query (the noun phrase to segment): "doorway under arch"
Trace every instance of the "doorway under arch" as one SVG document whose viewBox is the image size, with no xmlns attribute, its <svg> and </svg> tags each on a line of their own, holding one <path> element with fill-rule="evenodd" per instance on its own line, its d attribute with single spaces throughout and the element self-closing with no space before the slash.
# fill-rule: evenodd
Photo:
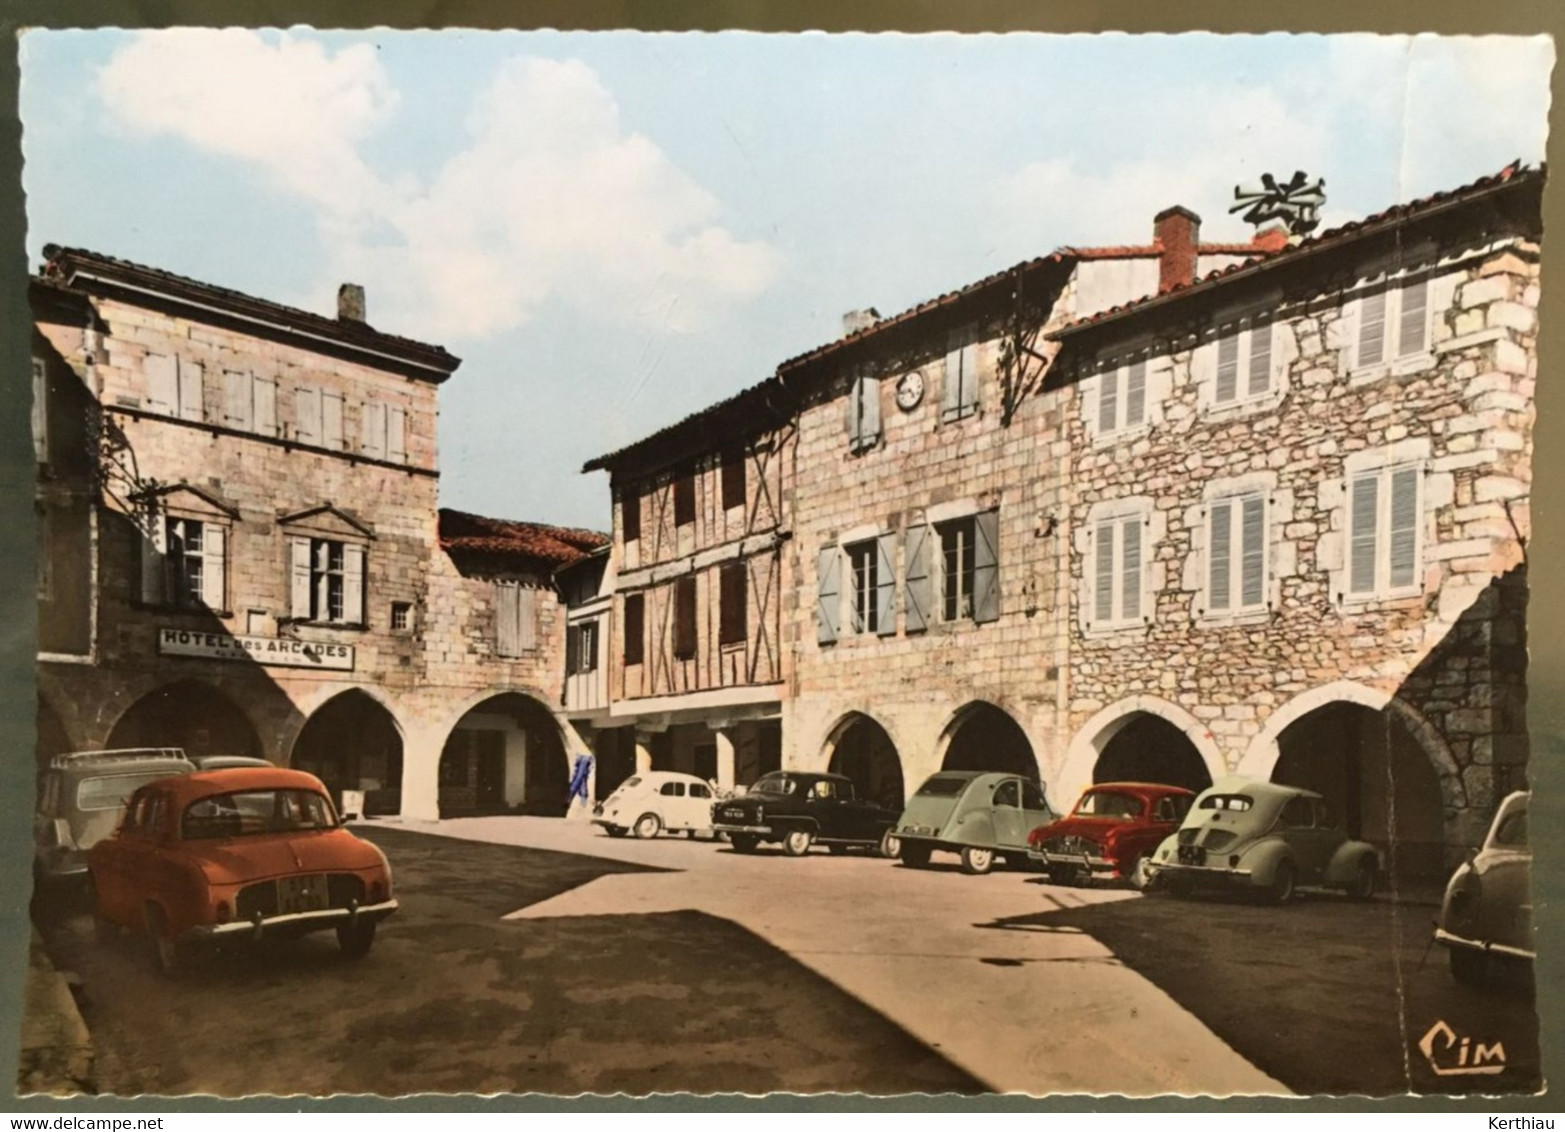
<svg viewBox="0 0 1565 1132">
<path fill-rule="evenodd" d="M 354 688 L 331 698 L 309 717 L 294 744 L 291 766 L 315 774 L 326 785 L 340 808 L 344 789 L 364 792 L 364 816 L 400 814 L 403 768 L 403 741 L 400 729 L 390 711 L 371 696 Z"/>
<path fill-rule="evenodd" d="M 1031 744 L 1021 726 L 1005 711 L 987 702 L 975 702 L 959 710 L 947 730 L 949 738 L 942 763 L 942 770 L 992 771 L 1014 773 L 1036 781 L 1039 777 L 1038 765 Z"/>
<path fill-rule="evenodd" d="M 1149 712 L 1138 712 L 1120 727 L 1104 745 L 1093 768 L 1093 782 L 1144 782 L 1178 786 L 1198 792 L 1212 785 L 1211 775 L 1201 754 L 1184 730 L 1165 718 Z"/>
<path fill-rule="evenodd" d="M 222 754 L 263 757 L 262 745 L 254 726 L 244 712 L 225 695 L 209 685 L 198 681 L 186 680 L 164 686 L 147 693 L 128 708 L 113 727 L 106 744 L 107 748 L 152 747 L 180 747 L 191 757 Z"/>
<path fill-rule="evenodd" d="M 876 802 L 888 808 L 900 809 L 906 802 L 905 783 L 900 759 L 894 743 L 883 727 L 871 717 L 855 711 L 843 719 L 833 731 L 831 756 L 828 771 L 851 778 L 859 796 Z"/>
<path fill-rule="evenodd" d="M 439 768 L 439 806 L 441 818 L 503 813 L 520 813 L 563 817 L 569 806 L 570 769 L 566 746 L 554 714 L 541 702 L 525 693 L 507 692 L 488 698 L 464 713 L 444 743 Z"/>
</svg>

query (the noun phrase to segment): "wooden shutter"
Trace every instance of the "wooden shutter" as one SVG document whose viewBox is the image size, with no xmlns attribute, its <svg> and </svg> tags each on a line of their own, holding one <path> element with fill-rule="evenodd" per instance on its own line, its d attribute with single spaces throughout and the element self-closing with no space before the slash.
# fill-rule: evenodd
<svg viewBox="0 0 1565 1132">
<path fill-rule="evenodd" d="M 1390 547 L 1390 586 L 1399 588 L 1413 585 L 1416 580 L 1416 557 L 1418 518 L 1418 470 L 1414 468 L 1402 468 L 1393 472 L 1391 479 L 1391 507 L 1389 537 Z"/>
<path fill-rule="evenodd" d="M 673 494 L 674 498 L 674 514 L 676 527 L 694 523 L 696 515 L 695 471 L 691 469 L 679 473 L 674 482 Z"/>
<path fill-rule="evenodd" d="M 742 449 L 726 451 L 723 455 L 721 465 L 721 485 L 722 507 L 726 510 L 744 506 L 746 502 L 746 472 L 744 451 Z"/>
<path fill-rule="evenodd" d="M 946 356 L 944 381 L 942 393 L 942 418 L 948 420 L 961 416 L 962 408 L 962 396 L 964 352 L 960 345 L 953 345 Z"/>
<path fill-rule="evenodd" d="M 203 561 L 201 601 L 211 610 L 226 610 L 226 532 L 222 527 L 209 523 L 203 523 Z"/>
<path fill-rule="evenodd" d="M 1361 298 L 1357 348 L 1357 366 L 1361 367 L 1379 364 L 1384 359 L 1386 302 L 1386 290 L 1382 288 Z"/>
<path fill-rule="evenodd" d="M 386 406 L 375 402 L 366 402 L 362 405 L 361 424 L 361 449 L 365 454 L 374 458 L 384 458 L 386 454 Z"/>
<path fill-rule="evenodd" d="M 861 415 L 858 440 L 861 447 L 870 447 L 878 441 L 881 431 L 880 384 L 878 378 L 863 376 L 860 380 L 862 388 L 861 397 Z"/>
<path fill-rule="evenodd" d="M 365 596 L 365 547 L 353 544 L 345 544 L 343 551 L 343 621 L 352 624 L 365 624 L 364 600 Z"/>
<path fill-rule="evenodd" d="M 677 659 L 693 659 L 697 653 L 697 578 L 694 574 L 678 577 L 675 582 L 675 622 L 674 653 Z"/>
<path fill-rule="evenodd" d="M 894 564 L 895 534 L 885 534 L 876 538 L 876 583 L 875 624 L 869 628 L 881 636 L 890 636 L 896 633 L 896 619 L 894 602 L 896 583 Z"/>
<path fill-rule="evenodd" d="M 253 382 L 254 414 L 253 428 L 257 433 L 267 436 L 277 435 L 276 382 L 272 378 L 258 377 Z"/>
<path fill-rule="evenodd" d="M 405 462 L 407 457 L 406 440 L 406 412 L 402 407 L 387 407 L 387 459 L 397 462 Z"/>
<path fill-rule="evenodd" d="M 1234 400 L 1237 395 L 1239 348 L 1238 332 L 1236 327 L 1226 328 L 1218 343 L 1218 361 L 1214 399 L 1217 404 L 1225 404 Z"/>
<path fill-rule="evenodd" d="M 721 644 L 740 643 L 747 639 L 747 564 L 741 561 L 722 566 L 719 575 L 720 603 L 719 623 L 719 639 Z"/>
<path fill-rule="evenodd" d="M 144 362 L 144 369 L 147 385 L 147 407 L 155 412 L 170 415 L 176 415 L 179 398 L 177 361 L 173 356 L 148 354 Z"/>
<path fill-rule="evenodd" d="M 1137 359 L 1130 364 L 1127 376 L 1125 427 L 1132 428 L 1140 426 L 1145 419 L 1145 402 L 1147 363 L 1145 359 Z"/>
<path fill-rule="evenodd" d="M 621 501 L 621 514 L 623 541 L 627 543 L 639 540 L 641 533 L 641 500 L 638 488 L 628 485 L 622 492 Z"/>
<path fill-rule="evenodd" d="M 36 461 L 40 464 L 48 464 L 49 456 L 48 433 L 48 376 L 46 362 L 41 358 L 34 356 L 31 360 L 32 384 L 31 426 Z"/>
<path fill-rule="evenodd" d="M 1423 352 L 1426 344 L 1426 322 L 1428 295 L 1428 277 L 1405 283 L 1401 290 L 1401 304 L 1397 355 L 1402 357 Z"/>
<path fill-rule="evenodd" d="M 862 394 L 861 377 L 856 374 L 851 379 L 846 400 L 845 427 L 848 435 L 850 452 L 857 452 L 861 446 L 861 421 L 862 413 L 861 402 Z"/>
<path fill-rule="evenodd" d="M 538 640 L 538 590 L 528 586 L 519 586 L 517 594 L 517 640 L 520 647 L 524 652 L 536 649 Z"/>
<path fill-rule="evenodd" d="M 313 608 L 311 539 L 297 536 L 291 540 L 291 616 L 296 619 L 311 620 Z"/>
<path fill-rule="evenodd" d="M 1095 539 L 1095 584 L 1094 619 L 1098 621 L 1112 621 L 1114 614 L 1114 523 L 1109 522 L 1098 524 Z"/>
<path fill-rule="evenodd" d="M 1366 475 L 1353 481 L 1351 493 L 1350 544 L 1351 544 L 1349 591 L 1356 594 L 1373 593 L 1376 587 L 1376 541 L 1378 490 L 1378 475 Z"/>
<path fill-rule="evenodd" d="M 1244 499 L 1241 505 L 1241 604 L 1246 607 L 1257 607 L 1264 603 L 1265 579 L 1265 503 L 1263 498 L 1257 496 Z"/>
<path fill-rule="evenodd" d="M 167 599 L 166 519 L 156 500 L 150 500 L 144 512 L 141 545 L 141 600 L 148 605 L 163 605 Z"/>
<path fill-rule="evenodd" d="M 1121 615 L 1123 619 L 1130 620 L 1141 616 L 1142 565 L 1141 561 L 1142 531 L 1142 518 L 1136 517 L 1124 521 L 1122 525 L 1122 574 Z"/>
<path fill-rule="evenodd" d="M 226 369 L 223 374 L 223 402 L 222 419 L 224 424 L 234 428 L 249 430 L 252 426 L 252 379 L 250 374 Z"/>
<path fill-rule="evenodd" d="M 320 389 L 300 387 L 295 392 L 295 438 L 302 443 L 317 444 L 321 443 L 322 410 Z"/>
<path fill-rule="evenodd" d="M 1098 386 L 1098 432 L 1103 433 L 1114 432 L 1118 422 L 1118 398 L 1119 368 L 1105 370 L 1100 376 Z"/>
<path fill-rule="evenodd" d="M 339 394 L 325 391 L 322 395 L 322 442 L 325 446 L 340 449 L 344 446 L 343 419 L 343 397 Z"/>
<path fill-rule="evenodd" d="M 840 600 L 840 554 L 836 544 L 819 549 L 817 563 L 818 599 L 818 643 L 830 643 L 835 641 L 839 634 Z"/>
<path fill-rule="evenodd" d="M 1212 504 L 1210 511 L 1209 590 L 1209 608 L 1214 611 L 1224 611 L 1230 609 L 1232 546 L 1231 538 L 1232 520 L 1232 506 L 1230 502 L 1225 501 Z"/>
<path fill-rule="evenodd" d="M 204 419 L 203 404 L 203 369 L 200 363 L 181 358 L 177 362 L 179 387 L 179 414 L 182 419 L 199 421 Z"/>
<path fill-rule="evenodd" d="M 517 657 L 521 655 L 520 630 L 520 588 L 517 583 L 509 581 L 496 581 L 495 586 L 496 626 L 496 650 L 500 657 Z"/>
<path fill-rule="evenodd" d="M 572 625 L 567 628 L 566 641 L 566 672 L 568 676 L 578 673 L 581 669 L 580 657 L 581 653 L 581 625 Z"/>
<path fill-rule="evenodd" d="M 1247 393 L 1251 396 L 1256 396 L 1266 393 L 1270 387 L 1273 324 L 1256 321 L 1251 324 Z"/>
<path fill-rule="evenodd" d="M 628 666 L 642 664 L 644 660 L 645 628 L 645 601 L 643 593 L 626 595 L 624 606 L 624 631 L 623 654 L 624 663 Z"/>
<path fill-rule="evenodd" d="M 976 624 L 997 621 L 1000 611 L 1000 598 L 998 582 L 998 512 L 992 510 L 977 514 L 973 520 L 974 540 L 973 617 Z"/>
<path fill-rule="evenodd" d="M 918 525 L 907 528 L 904 551 L 905 593 L 904 626 L 907 633 L 922 631 L 927 628 L 931 607 L 930 551 L 932 541 L 929 526 Z"/>
<path fill-rule="evenodd" d="M 974 412 L 977 407 L 978 365 L 978 343 L 974 342 L 967 345 L 961 352 L 961 377 L 959 387 L 959 408 L 961 415 L 966 416 Z"/>
</svg>

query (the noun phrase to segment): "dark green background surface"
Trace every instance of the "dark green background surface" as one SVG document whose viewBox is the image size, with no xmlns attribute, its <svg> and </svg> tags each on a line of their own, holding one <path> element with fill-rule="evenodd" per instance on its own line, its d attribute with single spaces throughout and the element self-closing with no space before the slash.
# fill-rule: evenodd
<svg viewBox="0 0 1565 1132">
<path fill-rule="evenodd" d="M 600 1111 L 725 1109 L 918 1111 L 944 1109 L 1071 1111 L 1153 1109 L 1522 1111 L 1559 1109 L 1554 1099 L 1505 1100 L 1503 1110 L 1484 1100 L 1182 1100 L 1133 1101 L 1085 1098 L 877 1101 L 798 1097 L 571 1101 L 537 1097 L 298 1100 L 21 1101 L 13 1095 L 22 979 L 26 964 L 33 756 L 34 557 L 29 410 L 31 391 L 21 162 L 16 31 L 26 27 L 218 25 L 412 28 L 430 27 L 688 30 L 979 32 L 1019 31 L 1078 32 L 1116 31 L 1258 33 L 1272 31 L 1554 35 L 1559 52 L 1565 5 L 1553 0 L 1394 0 L 1373 6 L 1361 0 L 1319 0 L 1312 4 L 1061 0 L 1055 2 L 894 0 L 779 3 L 765 0 L 509 2 L 497 0 L 270 0 L 0 0 L 0 311 L 5 328 L 0 345 L 0 529 L 12 534 L 0 542 L 0 958 L 0 1072 L 10 1107 L 63 1112 L 265 1110 L 464 1110 Z M 1529 547 L 1531 668 L 1529 674 L 1539 951 L 1537 979 L 1545 1076 L 1564 1084 L 1565 1006 L 1565 694 L 1564 505 L 1545 486 L 1560 479 L 1565 421 L 1565 391 L 1552 388 L 1565 351 L 1565 285 L 1556 282 L 1558 233 L 1565 232 L 1565 189 L 1551 183 L 1545 197 L 1545 249 L 1534 471 L 1533 538 Z M 1565 92 L 1557 61 L 1552 87 L 1557 105 Z M 1562 153 L 1555 135 L 1548 153 Z"/>
</svg>

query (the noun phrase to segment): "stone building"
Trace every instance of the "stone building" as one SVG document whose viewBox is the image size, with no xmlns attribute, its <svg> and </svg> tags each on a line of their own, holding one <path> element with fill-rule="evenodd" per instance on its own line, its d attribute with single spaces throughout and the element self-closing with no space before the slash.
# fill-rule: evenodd
<svg viewBox="0 0 1565 1132">
<path fill-rule="evenodd" d="M 40 528 L 39 755 L 106 746 L 179 745 L 195 753 L 247 753 L 315 770 L 334 788 L 364 791 L 367 811 L 433 817 L 442 809 L 564 808 L 564 781 L 581 743 L 559 712 L 563 618 L 549 580 L 555 565 L 595 544 L 595 536 L 437 512 L 436 394 L 459 364 L 446 350 L 376 331 L 366 323 L 362 290 L 344 286 L 337 319 L 327 318 L 95 253 L 51 246 L 32 286 Z"/>
</svg>

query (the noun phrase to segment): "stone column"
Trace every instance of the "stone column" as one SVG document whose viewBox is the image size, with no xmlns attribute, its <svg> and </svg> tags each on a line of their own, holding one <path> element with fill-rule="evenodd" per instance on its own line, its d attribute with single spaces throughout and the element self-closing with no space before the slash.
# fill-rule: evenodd
<svg viewBox="0 0 1565 1132">
<path fill-rule="evenodd" d="M 650 772 L 653 768 L 653 759 L 651 747 L 651 734 L 638 730 L 635 734 L 635 743 L 636 749 L 635 760 L 636 774 L 643 775 Z"/>
<path fill-rule="evenodd" d="M 717 757 L 716 764 L 716 779 L 718 787 L 724 791 L 731 791 L 735 784 L 736 753 L 733 728 L 714 729 L 713 733 L 715 737 Z"/>
</svg>

